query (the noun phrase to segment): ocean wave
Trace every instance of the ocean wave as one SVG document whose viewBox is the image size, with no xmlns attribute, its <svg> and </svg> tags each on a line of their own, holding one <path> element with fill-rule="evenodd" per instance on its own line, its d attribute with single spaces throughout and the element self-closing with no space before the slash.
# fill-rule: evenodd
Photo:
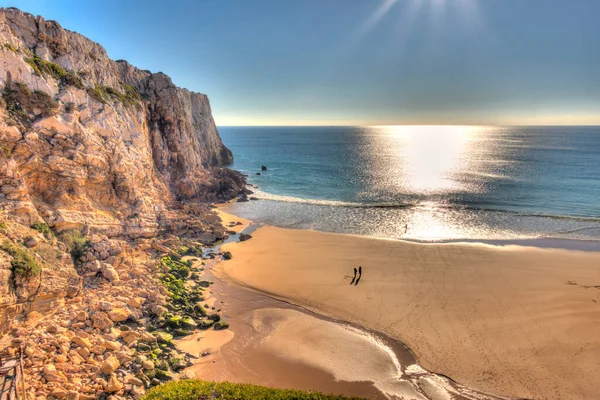
<svg viewBox="0 0 600 400">
<path fill-rule="evenodd" d="M 595 217 L 576 216 L 553 214 L 525 212 L 506 210 L 483 206 L 477 206 L 466 204 L 439 204 L 428 202 L 426 203 L 418 201 L 410 203 L 392 202 L 367 202 L 363 203 L 332 200 L 312 199 L 302 198 L 291 196 L 279 195 L 268 193 L 254 188 L 254 196 L 262 200 L 281 202 L 321 206 L 336 207 L 371 209 L 426 209 L 431 210 L 432 208 L 441 210 L 462 211 L 474 211 L 500 213 L 509 214 L 522 217 L 532 217 L 560 219 L 594 223 L 600 223 L 600 217 Z"/>
<path fill-rule="evenodd" d="M 282 195 L 271 194 L 257 189 L 253 189 L 254 193 L 254 196 L 262 200 L 266 200 L 290 203 L 308 204 L 313 205 L 337 207 L 362 208 L 404 207 L 408 207 L 409 205 L 374 203 L 366 203 L 350 202 L 330 200 L 308 199 Z"/>
</svg>

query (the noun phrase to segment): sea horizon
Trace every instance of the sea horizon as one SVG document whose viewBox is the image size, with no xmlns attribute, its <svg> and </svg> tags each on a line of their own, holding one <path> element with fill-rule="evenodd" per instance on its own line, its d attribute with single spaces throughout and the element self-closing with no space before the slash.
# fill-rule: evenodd
<svg viewBox="0 0 600 400">
<path fill-rule="evenodd" d="M 277 226 L 429 242 L 463 241 L 529 241 L 533 239 L 562 239 L 586 241 L 600 241 L 600 211 L 595 201 L 600 195 L 600 181 L 592 175 L 600 157 L 599 128 L 595 126 L 556 126 L 410 125 L 367 127 L 320 126 L 257 127 L 220 127 L 223 140 L 233 151 L 235 160 L 231 167 L 247 175 L 255 197 L 261 200 L 236 204 L 231 212 L 256 221 Z M 260 171 L 261 164 L 267 166 L 267 171 Z"/>
</svg>

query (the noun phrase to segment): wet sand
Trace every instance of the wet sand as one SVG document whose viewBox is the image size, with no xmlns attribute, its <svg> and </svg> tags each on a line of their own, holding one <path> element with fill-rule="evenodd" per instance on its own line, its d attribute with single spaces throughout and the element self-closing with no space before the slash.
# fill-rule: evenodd
<svg viewBox="0 0 600 400">
<path fill-rule="evenodd" d="M 258 229 L 249 242 L 225 244 L 224 249 L 233 252 L 233 260 L 219 264 L 228 279 L 334 318 L 381 332 L 406 344 L 412 351 L 422 367 L 448 376 L 469 387 L 503 396 L 554 399 L 594 399 L 600 391 L 600 279 L 600 253 L 513 246 L 498 247 L 479 244 L 423 244 L 308 231 L 283 229 L 267 226 Z M 251 318 L 246 315 L 247 326 L 267 318 L 275 328 L 259 346 L 263 354 L 278 348 L 286 348 L 283 361 L 329 371 L 333 377 L 348 378 L 347 371 L 332 370 L 337 355 L 331 355 L 331 364 L 305 359 L 300 355 L 289 356 L 298 340 L 283 339 L 309 322 L 289 321 L 295 317 L 277 312 L 268 317 L 255 312 Z M 353 266 L 363 265 L 363 276 L 358 286 L 349 286 Z M 248 347 L 238 347 L 238 357 L 249 357 Z M 234 340 L 222 349 L 233 348 Z M 276 332 L 288 332 L 284 337 Z M 382 376 L 390 375 L 385 369 Z"/>
<path fill-rule="evenodd" d="M 230 329 L 223 331 L 202 331 L 177 342 L 179 349 L 199 358 L 197 363 L 189 369 L 198 379 L 250 383 L 282 388 L 293 388 L 377 399 L 398 398 L 426 400 L 467 399 L 489 400 L 494 398 L 470 390 L 444 377 L 429 373 L 416 365 L 414 357 L 405 347 L 393 340 L 378 334 L 320 316 L 306 310 L 270 297 L 261 292 L 247 288 L 225 280 L 221 271 L 223 263 L 210 262 L 205 267 L 205 277 L 215 282 L 208 291 L 210 298 L 222 309 L 224 318 L 230 325 Z M 211 354 L 202 356 L 206 351 Z"/>
<path fill-rule="evenodd" d="M 238 233 L 245 229 L 250 225 L 252 221 L 224 212 L 221 208 L 215 208 L 214 210 L 221 219 L 222 223 L 227 229 Z"/>
</svg>

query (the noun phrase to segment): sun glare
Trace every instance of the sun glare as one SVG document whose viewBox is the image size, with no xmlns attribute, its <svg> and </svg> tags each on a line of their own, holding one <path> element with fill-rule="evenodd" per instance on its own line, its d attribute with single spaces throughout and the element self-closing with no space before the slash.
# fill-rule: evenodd
<svg viewBox="0 0 600 400">
<path fill-rule="evenodd" d="M 397 167 L 404 182 L 404 186 L 416 193 L 427 193 L 432 194 L 460 190 L 455 180 L 451 179 L 451 175 L 459 169 L 467 167 L 457 163 L 465 158 L 464 153 L 469 151 L 470 142 L 478 135 L 480 128 L 472 126 L 383 126 L 378 127 L 390 143 L 394 143 L 401 155 L 398 159 L 403 161 Z"/>
</svg>

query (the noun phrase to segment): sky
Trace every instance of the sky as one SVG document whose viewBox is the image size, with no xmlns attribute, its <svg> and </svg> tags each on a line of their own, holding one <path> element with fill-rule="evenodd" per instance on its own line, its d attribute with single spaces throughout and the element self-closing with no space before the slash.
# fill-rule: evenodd
<svg viewBox="0 0 600 400">
<path fill-rule="evenodd" d="M 217 125 L 392 125 L 407 124 L 600 125 L 600 0 L 252 0 L 98 1 L 0 0 L 1 6 L 14 6 L 28 12 L 58 21 L 65 28 L 76 31 L 102 44 L 113 59 L 125 59 L 140 68 L 168 74 L 177 85 L 208 95 Z"/>
</svg>

